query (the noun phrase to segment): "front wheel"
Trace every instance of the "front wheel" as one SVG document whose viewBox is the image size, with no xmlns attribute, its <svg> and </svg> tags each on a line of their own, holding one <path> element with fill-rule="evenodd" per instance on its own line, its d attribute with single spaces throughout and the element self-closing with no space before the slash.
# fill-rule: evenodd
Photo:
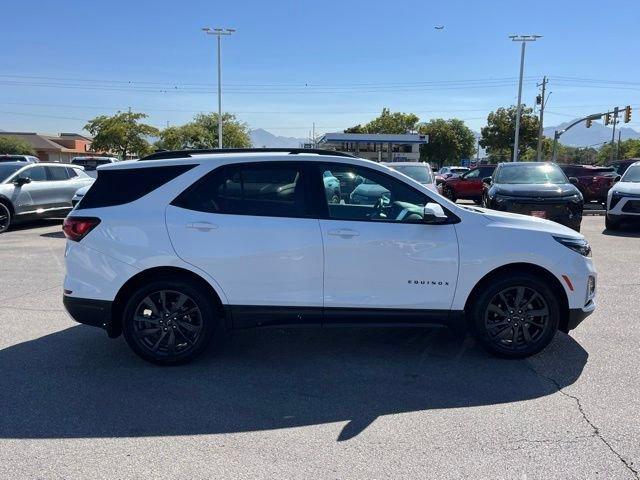
<svg viewBox="0 0 640 480">
<path fill-rule="evenodd" d="M 557 298 L 547 284 L 531 274 L 520 273 L 492 282 L 483 289 L 472 306 L 470 322 L 475 337 L 486 350 L 495 355 L 507 358 L 524 358 L 540 352 L 550 343 L 558 329 L 560 317 L 560 306 Z"/>
<path fill-rule="evenodd" d="M 453 202 L 456 202 L 456 197 L 455 193 L 451 187 L 449 186 L 444 186 L 443 189 L 443 195 L 447 198 Z"/>
<path fill-rule="evenodd" d="M 0 202 L 0 234 L 8 230 L 11 223 L 11 213 L 9 209 L 5 204 Z"/>
<path fill-rule="evenodd" d="M 124 309 L 123 322 L 123 334 L 130 348 L 143 359 L 159 365 L 174 365 L 186 363 L 200 355 L 210 342 L 217 328 L 218 320 L 213 303 L 206 293 L 189 279 L 168 279 L 159 279 L 141 287 L 131 296 Z"/>
</svg>

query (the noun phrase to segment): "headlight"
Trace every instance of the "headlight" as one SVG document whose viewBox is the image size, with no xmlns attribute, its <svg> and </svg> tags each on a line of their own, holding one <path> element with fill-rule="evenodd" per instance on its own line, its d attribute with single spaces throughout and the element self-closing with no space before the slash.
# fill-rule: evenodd
<svg viewBox="0 0 640 480">
<path fill-rule="evenodd" d="M 576 252 L 586 257 L 591 257 L 591 248 L 589 244 L 586 240 L 582 239 L 575 239 L 562 237 L 558 237 L 554 236 L 553 238 L 558 242 Z"/>
</svg>

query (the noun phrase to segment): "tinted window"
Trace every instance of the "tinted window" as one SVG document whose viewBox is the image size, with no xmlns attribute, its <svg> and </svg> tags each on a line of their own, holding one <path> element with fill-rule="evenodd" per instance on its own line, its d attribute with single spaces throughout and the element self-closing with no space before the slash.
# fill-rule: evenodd
<svg viewBox="0 0 640 480">
<path fill-rule="evenodd" d="M 185 172 L 191 169 L 196 165 L 177 165 L 175 166 L 106 170 L 99 173 L 96 181 L 76 209 L 98 208 L 125 204 L 139 199 Z"/>
<path fill-rule="evenodd" d="M 19 175 L 22 177 L 29 178 L 33 181 L 43 181 L 47 180 L 45 168 L 41 166 L 36 166 L 28 169 Z"/>
<path fill-rule="evenodd" d="M 78 176 L 77 170 L 72 168 L 67 168 L 67 173 L 69 177 L 69 178 L 73 178 Z"/>
<path fill-rule="evenodd" d="M 327 203 L 328 218 L 340 220 L 375 221 L 398 222 L 417 222 L 422 221 L 422 214 L 424 205 L 429 202 L 429 198 L 408 185 L 385 174 L 366 168 L 345 164 L 332 164 L 322 166 L 320 172 L 329 169 L 337 176 L 349 175 L 361 179 L 350 194 L 341 194 L 338 198 L 334 195 L 332 190 L 323 177 L 324 197 Z"/>
<path fill-rule="evenodd" d="M 478 169 L 474 170 L 472 170 L 468 173 L 462 176 L 466 179 L 476 179 L 480 177 L 480 170 Z"/>
<path fill-rule="evenodd" d="M 67 170 L 67 168 L 63 167 L 50 167 L 46 167 L 49 180 L 54 181 L 58 181 L 67 180 L 69 177 Z"/>
<path fill-rule="evenodd" d="M 184 208 L 212 213 L 285 217 L 310 217 L 310 204 L 304 178 L 304 172 L 301 165 L 293 162 L 271 162 L 265 163 L 232 165 L 219 168 L 204 177 L 177 198 L 172 204 Z"/>
<path fill-rule="evenodd" d="M 636 183 L 640 182 L 640 166 L 630 166 L 626 171 L 624 175 L 621 180 L 624 182 L 632 182 Z"/>
<path fill-rule="evenodd" d="M 531 165 L 522 164 L 513 166 L 506 165 L 502 166 L 497 175 L 495 181 L 496 183 L 509 184 L 561 184 L 568 183 L 566 176 L 558 166 L 551 164 L 533 164 Z"/>
<path fill-rule="evenodd" d="M 417 164 L 418 165 L 402 166 L 392 166 L 390 167 L 406 175 L 419 182 L 424 183 L 433 183 L 433 178 L 432 173 L 430 168 L 425 165 Z"/>
</svg>

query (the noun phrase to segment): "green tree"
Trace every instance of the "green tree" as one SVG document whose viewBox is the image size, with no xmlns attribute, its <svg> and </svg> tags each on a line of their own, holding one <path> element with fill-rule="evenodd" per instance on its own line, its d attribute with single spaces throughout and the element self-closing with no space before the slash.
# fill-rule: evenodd
<svg viewBox="0 0 640 480">
<path fill-rule="evenodd" d="M 515 134 L 515 120 L 517 108 L 514 106 L 507 108 L 502 107 L 489 114 L 487 120 L 487 125 L 481 129 L 481 136 L 480 145 L 487 150 L 490 159 L 494 161 L 505 161 L 513 157 L 513 146 Z M 523 106 L 521 116 L 519 146 L 519 157 L 526 152 L 527 149 L 536 149 L 537 145 L 538 131 L 538 118 L 533 113 L 533 109 Z"/>
<path fill-rule="evenodd" d="M 619 148 L 617 148 L 617 143 L 614 143 L 613 147 L 612 147 L 611 143 L 606 143 L 598 150 L 597 157 L 597 163 L 602 165 L 608 163 L 611 158 L 611 149 L 613 148 L 614 152 L 614 159 L 619 159 L 640 158 L 640 139 L 628 139 L 621 142 Z M 617 158 L 616 155 L 616 150 L 617 152 Z"/>
<path fill-rule="evenodd" d="M 218 147 L 218 113 L 196 115 L 192 121 L 184 125 L 166 128 L 160 134 L 160 140 L 156 143 L 157 147 L 170 150 L 191 149 L 210 149 Z M 223 123 L 223 147 L 228 148 L 247 148 L 251 146 L 248 127 L 245 123 L 238 121 L 232 113 L 223 113 L 222 117 Z"/>
<path fill-rule="evenodd" d="M 444 164 L 458 164 L 461 158 L 470 158 L 475 152 L 475 144 L 476 140 L 473 131 L 466 126 L 462 120 L 456 119 L 444 120 L 446 119 L 433 119 L 426 123 L 418 125 L 418 132 L 429 136 L 429 143 L 420 146 L 421 160 L 427 161 L 432 165 L 440 167 Z"/>
<path fill-rule="evenodd" d="M 0 154 L 32 155 L 35 155 L 35 152 L 31 145 L 19 138 L 14 136 L 0 136 Z"/>
<path fill-rule="evenodd" d="M 118 112 L 112 116 L 101 115 L 91 120 L 84 127 L 93 136 L 92 149 L 98 151 L 102 150 L 117 153 L 122 159 L 126 159 L 127 155 L 134 154 L 141 156 L 149 153 L 152 149 L 146 137 L 159 135 L 159 130 L 152 126 L 139 122 L 143 119 L 147 118 L 147 114 L 135 112 Z"/>
<path fill-rule="evenodd" d="M 389 108 L 383 108 L 381 114 L 377 117 L 364 125 L 357 125 L 343 131 L 346 133 L 360 133 L 383 134 L 405 134 L 416 130 L 419 119 L 418 116 L 412 113 L 390 112 Z"/>
</svg>

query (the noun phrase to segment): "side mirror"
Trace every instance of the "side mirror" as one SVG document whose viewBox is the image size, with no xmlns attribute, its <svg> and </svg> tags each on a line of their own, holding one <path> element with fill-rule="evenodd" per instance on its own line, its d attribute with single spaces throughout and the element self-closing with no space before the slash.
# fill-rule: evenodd
<svg viewBox="0 0 640 480">
<path fill-rule="evenodd" d="M 20 187 L 31 182 L 31 179 L 27 177 L 17 177 L 17 178 L 13 180 L 14 185 Z"/>
<path fill-rule="evenodd" d="M 574 185 L 577 185 L 578 183 L 578 179 L 575 177 L 569 177 L 569 182 Z"/>
<path fill-rule="evenodd" d="M 616 183 L 620 181 L 621 180 L 621 176 L 619 175 L 618 175 L 614 178 L 613 182 Z"/>
<path fill-rule="evenodd" d="M 433 224 L 439 224 L 447 222 L 448 218 L 442 207 L 436 203 L 428 203 L 424 206 L 423 213 L 423 219 L 424 223 Z"/>
<path fill-rule="evenodd" d="M 491 185 L 492 183 L 492 177 L 484 177 L 482 180 L 483 183 L 487 185 Z"/>
</svg>

